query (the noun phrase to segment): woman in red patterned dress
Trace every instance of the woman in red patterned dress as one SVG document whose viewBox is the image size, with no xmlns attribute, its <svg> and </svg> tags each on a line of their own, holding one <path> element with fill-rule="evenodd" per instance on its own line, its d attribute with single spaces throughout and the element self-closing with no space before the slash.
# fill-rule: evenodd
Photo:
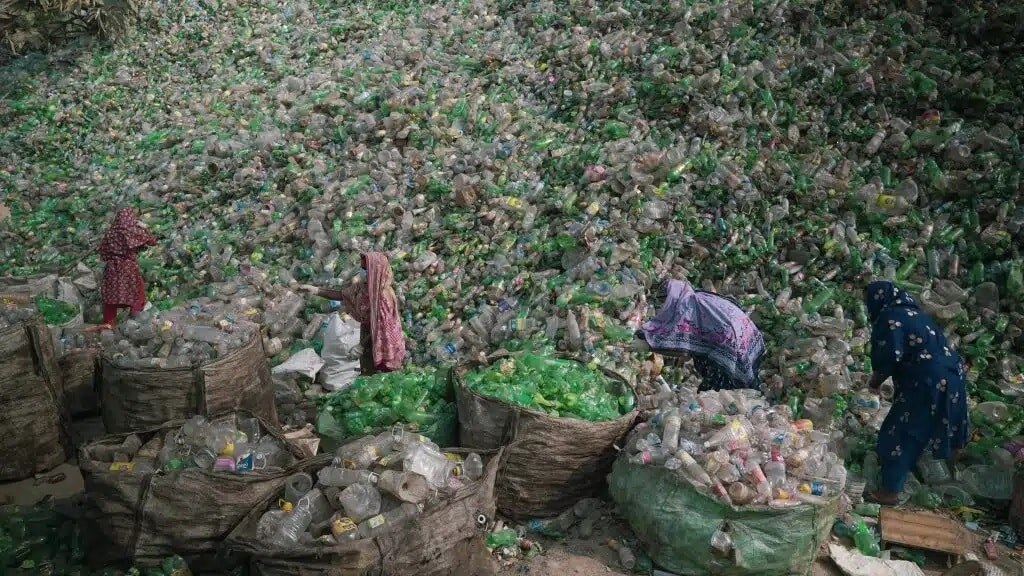
<svg viewBox="0 0 1024 576">
<path fill-rule="evenodd" d="M 401 366 L 406 352 L 396 296 L 393 286 L 393 273 L 386 254 L 377 252 L 362 253 L 361 281 L 342 290 L 335 291 L 308 285 L 299 286 L 301 290 L 344 303 L 346 312 L 361 324 L 361 343 L 363 351 L 361 359 L 361 371 L 364 375 L 398 370 Z"/>
<path fill-rule="evenodd" d="M 156 241 L 137 219 L 133 209 L 125 207 L 119 210 L 112 225 L 105 234 L 98 249 L 105 266 L 101 289 L 103 305 L 103 327 L 113 328 L 119 308 L 128 308 L 133 316 L 144 309 L 146 301 L 145 283 L 136 259 L 138 252 L 148 246 L 156 245 Z"/>
</svg>

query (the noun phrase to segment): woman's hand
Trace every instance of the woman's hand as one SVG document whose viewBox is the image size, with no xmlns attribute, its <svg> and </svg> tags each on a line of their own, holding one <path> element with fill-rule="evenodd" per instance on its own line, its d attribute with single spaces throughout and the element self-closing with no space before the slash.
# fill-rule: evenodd
<svg viewBox="0 0 1024 576">
<path fill-rule="evenodd" d="M 297 287 L 299 291 L 308 293 L 312 294 L 316 294 L 319 292 L 319 288 L 315 286 L 307 284 L 304 284 Z"/>
</svg>

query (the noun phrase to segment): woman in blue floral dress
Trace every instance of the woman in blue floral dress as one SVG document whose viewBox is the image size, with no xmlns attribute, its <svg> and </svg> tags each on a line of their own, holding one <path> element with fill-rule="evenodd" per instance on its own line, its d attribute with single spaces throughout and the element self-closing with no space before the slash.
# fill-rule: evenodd
<svg viewBox="0 0 1024 576">
<path fill-rule="evenodd" d="M 877 453 L 881 467 L 880 487 L 869 498 L 882 504 L 895 504 L 906 480 L 921 455 L 930 450 L 935 459 L 947 459 L 967 444 L 969 432 L 964 367 L 958 354 L 949 347 L 944 333 L 907 293 L 888 281 L 875 281 L 867 287 L 865 295 L 869 319 L 872 325 L 871 358 L 874 373 L 870 385 L 875 390 L 887 379 L 892 377 L 894 392 L 892 407 L 879 432 Z"/>
</svg>

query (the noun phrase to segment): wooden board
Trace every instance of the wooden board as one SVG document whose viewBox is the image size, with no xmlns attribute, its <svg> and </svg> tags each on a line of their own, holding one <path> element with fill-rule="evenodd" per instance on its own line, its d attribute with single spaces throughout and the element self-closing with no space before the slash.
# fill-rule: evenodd
<svg viewBox="0 0 1024 576">
<path fill-rule="evenodd" d="M 903 510 L 894 508 L 882 507 L 880 517 L 881 541 L 919 548 L 938 551 L 961 556 L 974 548 L 974 538 L 959 521 L 945 516 L 925 511 Z"/>
</svg>

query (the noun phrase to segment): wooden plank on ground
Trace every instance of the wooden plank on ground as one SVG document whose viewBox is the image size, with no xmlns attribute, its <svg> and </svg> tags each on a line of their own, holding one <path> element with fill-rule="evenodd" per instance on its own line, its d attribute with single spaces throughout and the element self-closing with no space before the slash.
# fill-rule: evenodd
<svg viewBox="0 0 1024 576">
<path fill-rule="evenodd" d="M 906 510 L 883 507 L 879 516 L 882 541 L 918 548 L 938 551 L 961 556 L 972 548 L 973 539 L 962 523 L 954 519 L 927 511 Z"/>
</svg>

